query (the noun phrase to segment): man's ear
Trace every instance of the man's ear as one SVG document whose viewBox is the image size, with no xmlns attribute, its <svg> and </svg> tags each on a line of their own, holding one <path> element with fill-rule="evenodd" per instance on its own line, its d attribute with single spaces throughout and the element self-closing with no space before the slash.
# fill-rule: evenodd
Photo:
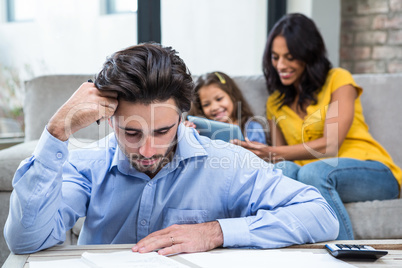
<svg viewBox="0 0 402 268">
<path fill-rule="evenodd" d="M 109 117 L 108 119 L 108 123 L 111 128 L 113 128 L 113 124 L 112 119 L 114 117 Z"/>
<path fill-rule="evenodd" d="M 178 124 L 180 124 L 183 120 L 183 113 L 180 113 L 179 116 L 179 120 Z"/>
</svg>

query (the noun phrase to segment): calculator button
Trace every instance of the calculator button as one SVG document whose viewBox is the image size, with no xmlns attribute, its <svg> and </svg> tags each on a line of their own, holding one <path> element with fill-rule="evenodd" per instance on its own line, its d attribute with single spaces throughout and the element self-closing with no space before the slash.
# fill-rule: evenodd
<svg viewBox="0 0 402 268">
<path fill-rule="evenodd" d="M 349 250 L 349 247 L 346 245 L 342 244 L 338 244 L 336 245 L 342 249 L 340 250 Z"/>
<path fill-rule="evenodd" d="M 339 249 L 343 249 L 343 245 L 341 244 L 336 244 L 336 245 Z"/>
<path fill-rule="evenodd" d="M 326 246 L 332 251 L 333 251 L 341 249 L 334 244 L 327 244 Z"/>
<path fill-rule="evenodd" d="M 369 246 L 363 246 L 368 250 L 375 250 L 373 247 Z"/>
</svg>

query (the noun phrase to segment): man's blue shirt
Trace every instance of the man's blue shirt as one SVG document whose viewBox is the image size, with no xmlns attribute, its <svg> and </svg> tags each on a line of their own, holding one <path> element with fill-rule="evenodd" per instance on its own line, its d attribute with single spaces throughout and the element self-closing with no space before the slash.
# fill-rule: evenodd
<svg viewBox="0 0 402 268">
<path fill-rule="evenodd" d="M 4 231 L 6 240 L 11 250 L 16 253 L 34 252 L 64 242 L 67 230 L 72 228 L 79 217 L 86 217 L 77 243 L 86 244 L 135 243 L 149 234 L 174 224 L 192 224 L 218 220 L 222 229 L 225 247 L 240 247 L 273 248 L 336 239 L 338 232 L 338 223 L 334 212 L 316 189 L 283 176 L 281 172 L 248 151 L 238 146 L 200 136 L 194 129 L 185 127 L 181 124 L 178 129 L 177 137 L 178 141 L 173 159 L 158 172 L 153 179 L 133 168 L 127 158 L 118 147 L 114 133 L 97 143 L 97 148 L 68 151 L 68 144 L 53 137 L 45 130 L 32 156 L 21 163 L 13 181 L 14 190 L 10 202 L 10 213 Z"/>
</svg>

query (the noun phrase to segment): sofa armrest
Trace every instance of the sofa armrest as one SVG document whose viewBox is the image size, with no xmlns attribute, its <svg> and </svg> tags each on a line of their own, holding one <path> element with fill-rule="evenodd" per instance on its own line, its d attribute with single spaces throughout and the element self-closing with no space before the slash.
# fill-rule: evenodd
<svg viewBox="0 0 402 268">
<path fill-rule="evenodd" d="M 29 157 L 33 152 L 37 144 L 38 140 L 34 140 L 32 141 L 26 142 L 19 144 L 13 146 L 6 149 L 0 150 L 0 191 L 12 191 L 12 180 L 15 172 L 20 164 L 22 160 Z"/>
</svg>

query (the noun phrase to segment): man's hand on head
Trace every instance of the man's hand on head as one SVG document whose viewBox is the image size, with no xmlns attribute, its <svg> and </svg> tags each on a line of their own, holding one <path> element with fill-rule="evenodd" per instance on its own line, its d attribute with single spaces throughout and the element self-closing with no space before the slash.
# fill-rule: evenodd
<svg viewBox="0 0 402 268">
<path fill-rule="evenodd" d="M 94 83 L 87 82 L 82 84 L 70 98 L 67 102 L 63 104 L 50 120 L 47 126 L 49 133 L 60 140 L 65 141 L 74 133 L 79 130 L 86 127 L 100 119 L 112 117 L 118 105 L 117 96 L 117 92 L 107 91 L 100 91 L 95 87 Z"/>
<path fill-rule="evenodd" d="M 223 245 L 223 234 L 218 220 L 210 222 L 195 224 L 173 225 L 161 230 L 152 233 L 138 242 L 132 249 L 135 252 L 145 253 L 157 250 L 160 255 L 167 255 L 180 253 L 201 252 L 207 251 Z"/>
</svg>

